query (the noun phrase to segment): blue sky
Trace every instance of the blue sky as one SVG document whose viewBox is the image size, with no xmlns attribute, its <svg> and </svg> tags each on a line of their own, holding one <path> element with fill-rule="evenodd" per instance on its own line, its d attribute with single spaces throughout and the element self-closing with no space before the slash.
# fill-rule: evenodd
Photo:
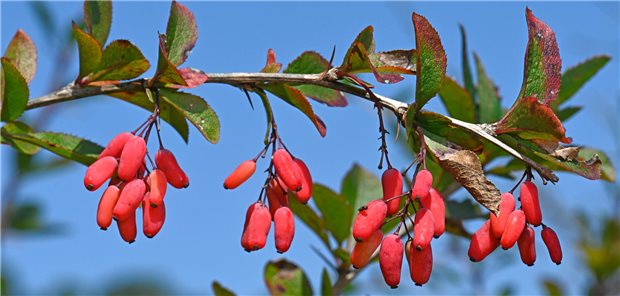
<svg viewBox="0 0 620 296">
<path fill-rule="evenodd" d="M 265 250 L 248 254 L 238 245 L 245 211 L 257 195 L 263 180 L 259 173 L 235 191 L 226 191 L 220 186 L 226 175 L 242 161 L 251 158 L 261 149 L 264 132 L 264 112 L 250 108 L 243 93 L 228 86 L 206 85 L 190 91 L 205 98 L 218 114 L 222 126 L 220 144 L 208 144 L 196 130 L 190 130 L 189 146 L 165 124 L 162 136 L 190 177 L 191 186 L 184 190 L 169 190 L 167 198 L 167 221 L 161 233 L 153 240 L 140 237 L 132 246 L 123 243 L 114 228 L 106 232 L 99 231 L 95 221 L 95 211 L 101 192 L 91 193 L 83 189 L 82 180 L 85 167 L 75 164 L 51 174 L 33 176 L 20 191 L 21 200 L 41 201 L 45 207 L 45 220 L 65 224 L 67 232 L 63 235 L 43 237 L 10 237 L 3 246 L 2 263 L 14 276 L 18 292 L 41 294 L 72 281 L 82 289 L 101 289 L 109 282 L 138 275 L 164 280 L 175 293 L 209 293 L 211 281 L 217 280 L 241 294 L 263 294 L 262 270 L 266 261 L 279 258 L 270 239 Z M 609 127 L 618 123 L 619 73 L 619 6 L 617 2 L 579 3 L 456 3 L 360 2 L 356 3 L 300 2 L 210 2 L 186 2 L 186 6 L 196 14 L 199 31 L 198 43 L 185 65 L 211 72 L 251 72 L 263 68 L 267 48 L 273 48 L 279 61 L 286 64 L 305 50 L 314 50 L 328 57 L 334 44 L 338 62 L 358 32 L 368 25 L 374 25 L 377 51 L 415 47 L 411 14 L 413 10 L 425 16 L 439 32 L 448 57 L 448 74 L 461 81 L 459 23 L 467 29 L 469 48 L 481 56 L 488 74 L 499 87 L 503 106 L 509 107 L 518 93 L 521 83 L 527 34 L 524 15 L 526 6 L 556 31 L 564 69 L 596 54 L 608 53 L 613 59 L 570 103 L 585 106 L 585 110 L 566 124 L 567 133 L 576 143 L 600 147 L 619 164 L 617 139 Z M 516 250 L 493 255 L 494 259 L 477 265 L 468 262 L 465 248 L 457 249 L 456 255 L 448 255 L 452 239 L 446 236 L 435 243 L 436 269 L 448 266 L 465 273 L 482 270 L 487 280 L 483 291 L 467 277 L 460 280 L 435 275 L 427 287 L 417 288 L 404 275 L 401 290 L 391 290 L 381 283 L 378 266 L 363 273 L 358 281 L 366 293 L 426 294 L 435 292 L 495 292 L 509 282 L 520 293 L 540 293 L 539 278 L 558 278 L 570 293 L 580 292 L 584 282 L 577 254 L 571 243 L 575 238 L 574 222 L 563 213 L 580 208 L 592 215 L 600 212 L 613 213 L 603 182 L 593 182 L 572 175 L 560 174 L 560 183 L 543 188 L 543 210 L 560 235 L 565 247 L 565 262 L 558 268 L 547 259 L 543 245 L 539 244 L 539 259 L 534 268 L 526 268 L 519 261 Z M 376 165 L 379 158 L 375 114 L 368 102 L 350 96 L 347 108 L 333 108 L 312 104 L 327 126 L 327 138 L 321 138 L 305 116 L 277 99 L 272 100 L 281 135 L 289 148 L 309 165 L 315 181 L 338 190 L 342 177 L 355 162 L 379 175 Z M 61 104 L 46 129 L 80 135 L 102 144 L 121 131 L 132 130 L 149 115 L 143 110 L 112 98 L 98 97 Z M 113 27 L 108 40 L 128 39 L 138 46 L 154 67 L 157 51 L 157 31 L 165 32 L 170 2 L 114 2 Z M 26 2 L 2 2 L 1 50 L 19 27 L 32 37 L 39 49 L 39 68 L 31 86 L 32 98 L 47 93 L 53 70 L 53 36 L 45 36 Z M 317 287 L 323 264 L 308 246 L 321 243 L 300 222 L 293 246 L 286 256 L 303 267 Z M 82 2 L 50 2 L 57 26 L 62 28 L 81 18 Z M 415 78 L 411 77 L 396 85 L 376 87 L 379 94 L 412 99 Z M 10 148 L 2 147 L 2 188 L 12 173 L 11 161 L 6 156 Z M 66 83 L 78 72 L 76 52 L 67 65 Z M 410 161 L 408 156 L 392 152 L 394 165 L 405 167 Z M 444 112 L 436 98 L 427 107 L 432 110 Z M 510 181 L 498 180 L 497 185 L 505 191 L 511 187 Z M 27 113 L 30 118 L 38 116 L 36 111 Z M 583 198 L 588 198 L 588 208 L 583 207 Z M 461 190 L 455 197 L 466 197 Z"/>
</svg>

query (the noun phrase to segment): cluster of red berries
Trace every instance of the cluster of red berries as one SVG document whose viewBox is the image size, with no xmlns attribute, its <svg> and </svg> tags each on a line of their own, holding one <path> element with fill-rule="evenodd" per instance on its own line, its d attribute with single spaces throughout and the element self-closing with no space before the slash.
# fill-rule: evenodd
<svg viewBox="0 0 620 296">
<path fill-rule="evenodd" d="M 502 194 L 498 217 L 491 212 L 489 219 L 474 234 L 471 240 L 468 252 L 471 261 L 477 262 L 481 261 L 501 245 L 504 250 L 510 249 L 517 243 L 522 262 L 529 266 L 533 266 L 536 259 L 535 238 L 534 226 L 542 226 L 541 237 L 549 252 L 550 257 L 553 262 L 559 265 L 562 259 L 562 252 L 560 243 L 557 235 L 554 230 L 542 223 L 542 215 L 536 186 L 529 179 L 520 186 L 520 198 L 521 208 L 515 210 L 516 204 L 514 196 L 509 192 Z"/>
<path fill-rule="evenodd" d="M 433 178 L 431 173 L 427 170 L 421 170 L 416 176 L 411 191 L 403 194 L 403 181 L 402 176 L 398 170 L 389 167 L 382 176 L 383 199 L 374 200 L 360 208 L 353 225 L 353 237 L 357 241 L 350 255 L 351 264 L 356 268 L 361 268 L 367 265 L 373 254 L 379 247 L 379 263 L 386 284 L 393 288 L 397 287 L 400 282 L 403 253 L 405 253 L 409 266 L 411 278 L 416 285 L 420 286 L 428 282 L 432 271 L 433 259 L 431 244 L 431 240 L 442 235 L 445 230 L 445 203 L 439 192 L 432 187 Z M 411 220 L 409 210 L 410 204 L 415 216 L 413 223 L 413 238 L 407 229 L 408 240 L 405 246 L 398 233 L 401 227 L 406 225 L 407 218 Z M 401 223 L 395 232 L 384 237 L 381 228 L 389 221 L 400 217 Z M 409 197 L 402 208 L 400 198 Z M 386 217 L 394 216 L 387 221 Z"/>
<path fill-rule="evenodd" d="M 259 250 L 265 246 L 268 234 L 273 220 L 276 250 L 280 253 L 286 252 L 290 247 L 294 236 L 295 228 L 293 214 L 289 207 L 289 196 L 293 195 L 300 203 L 307 204 L 312 194 L 312 179 L 308 167 L 301 159 L 292 157 L 286 149 L 280 148 L 275 151 L 275 147 L 268 170 L 268 176 L 259 196 L 258 201 L 250 205 L 247 211 L 241 241 L 242 247 L 248 252 Z M 256 160 L 265 153 L 266 148 L 256 158 L 242 162 L 224 181 L 224 189 L 233 189 L 238 187 L 252 176 L 256 169 Z"/>
<path fill-rule="evenodd" d="M 114 137 L 100 154 L 98 160 L 89 166 L 85 174 L 84 185 L 90 191 L 94 191 L 101 187 L 106 181 L 110 180 L 100 200 L 97 211 L 97 223 L 102 230 L 106 230 L 111 224 L 112 220 L 116 221 L 122 239 L 129 243 L 134 242 L 137 235 L 136 211 L 141 205 L 143 216 L 143 232 L 146 237 L 153 238 L 161 229 L 165 219 L 165 208 L 164 199 L 168 183 L 176 188 L 184 188 L 190 185 L 188 177 L 180 167 L 172 153 L 160 145 L 155 157 L 154 165 L 148 154 L 146 144 L 149 133 L 144 138 L 129 132 L 124 132 Z M 153 169 L 149 171 L 146 166 L 145 156 L 151 161 Z M 151 119 L 151 126 L 146 128 L 149 132 L 153 124 Z"/>
</svg>

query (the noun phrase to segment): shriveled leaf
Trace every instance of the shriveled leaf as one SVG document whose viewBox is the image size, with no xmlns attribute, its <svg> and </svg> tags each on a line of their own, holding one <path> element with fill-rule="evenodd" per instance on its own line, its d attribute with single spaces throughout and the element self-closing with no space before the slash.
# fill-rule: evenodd
<svg viewBox="0 0 620 296">
<path fill-rule="evenodd" d="M 319 133 L 324 138 L 326 134 L 326 127 L 324 123 L 314 112 L 311 105 L 307 99 L 301 92 L 301 91 L 291 86 L 284 84 L 269 84 L 263 86 L 264 89 L 270 92 L 301 111 L 310 119 L 317 129 Z"/>
<path fill-rule="evenodd" d="M 473 98 L 467 90 L 461 86 L 453 79 L 449 77 L 446 77 L 439 92 L 439 95 L 443 103 L 451 117 L 471 123 L 476 122 L 476 106 Z"/>
<path fill-rule="evenodd" d="M 478 79 L 476 87 L 476 91 L 478 107 L 478 112 L 479 122 L 484 123 L 489 123 L 498 121 L 502 115 L 501 103 L 497 88 L 493 82 L 487 75 L 481 61 L 475 53 L 474 58 L 476 66 Z"/>
<path fill-rule="evenodd" d="M 445 77 L 447 60 L 444 49 L 438 34 L 426 18 L 413 12 L 412 18 L 414 26 L 416 38 L 416 51 L 417 55 L 416 64 L 416 94 L 415 96 L 416 110 L 420 110 L 431 98 L 435 96 L 440 89 Z"/>
<path fill-rule="evenodd" d="M 312 51 L 306 51 L 294 60 L 284 69 L 283 73 L 300 74 L 317 74 L 329 70 L 328 61 L 323 58 L 320 54 Z M 342 92 L 335 90 L 314 85 L 291 85 L 301 91 L 304 95 L 329 106 L 346 106 L 347 102 Z"/>
<path fill-rule="evenodd" d="M 25 154 L 32 155 L 38 152 L 40 147 L 23 141 L 17 140 L 13 138 L 13 134 L 27 134 L 32 132 L 31 127 L 22 122 L 16 121 L 5 124 L 1 129 L 2 143 L 10 145 L 14 148 L 20 152 Z"/>
<path fill-rule="evenodd" d="M 577 113 L 582 110 L 583 107 L 579 106 L 569 106 L 555 112 L 559 120 L 563 122 L 569 119 L 575 115 Z"/>
<path fill-rule="evenodd" d="M 7 58 L 3 57 L 1 60 L 2 68 L 0 80 L 0 92 L 2 99 L 2 103 L 1 120 L 4 122 L 16 120 L 22 115 L 25 110 L 29 96 L 29 89 L 26 80 L 24 79 L 19 71 Z"/>
<path fill-rule="evenodd" d="M 475 91 L 469 59 L 469 54 L 468 50 L 467 43 L 465 28 L 461 25 L 459 25 L 461 36 L 461 49 L 462 63 L 463 79 L 465 88 L 469 93 L 473 97 L 475 97 Z"/>
<path fill-rule="evenodd" d="M 272 48 L 268 49 L 267 58 L 266 64 L 260 72 L 267 73 L 277 73 L 281 70 L 282 66 L 282 64 L 277 62 L 276 59 L 275 53 Z"/>
<path fill-rule="evenodd" d="M 440 114 L 428 111 L 419 111 L 415 119 L 417 125 L 430 132 L 440 137 L 449 138 L 451 142 L 456 144 L 465 149 L 480 152 L 484 146 L 478 137 L 454 125 L 444 116 Z"/>
<path fill-rule="evenodd" d="M 601 179 L 606 181 L 615 182 L 616 180 L 616 173 L 615 169 L 608 156 L 602 151 L 594 148 L 584 147 L 580 147 L 579 158 L 578 160 L 585 160 L 592 159 L 596 154 L 601 162 Z"/>
<path fill-rule="evenodd" d="M 170 84 L 165 87 L 172 88 L 193 88 L 199 86 L 203 84 L 208 80 L 208 76 L 202 71 L 194 68 L 183 68 L 178 70 L 178 72 L 186 83 L 186 86 Z"/>
<path fill-rule="evenodd" d="M 383 73 L 406 74 L 416 74 L 416 52 L 415 48 L 410 50 L 395 50 L 370 54 L 369 58 L 372 64 L 375 68 L 377 72 Z"/>
<path fill-rule="evenodd" d="M 378 177 L 358 164 L 354 164 L 351 169 L 347 172 L 341 185 L 341 195 L 346 197 L 353 210 L 354 213 L 361 207 L 373 200 L 382 198 L 382 188 Z"/>
<path fill-rule="evenodd" d="M 298 218 L 316 234 L 324 243 L 328 244 L 329 239 L 328 238 L 324 221 L 308 206 L 300 203 L 291 193 L 289 196 L 289 206 L 291 210 L 295 215 Z"/>
<path fill-rule="evenodd" d="M 604 66 L 608 63 L 611 57 L 606 55 L 598 55 L 600 56 L 595 56 L 579 64 L 568 69 L 562 74 L 560 90 L 557 98 L 552 105 L 556 108 L 568 100 L 588 81 Z"/>
<path fill-rule="evenodd" d="M 93 74 L 89 75 L 87 79 L 91 81 L 128 80 L 138 77 L 149 69 L 150 65 L 142 53 L 137 47 L 127 40 L 115 40 L 105 48 L 102 55 L 101 62 L 97 67 Z"/>
<path fill-rule="evenodd" d="M 194 46 L 196 42 L 198 34 L 194 16 L 192 12 L 183 5 L 175 1 L 171 3 L 170 15 L 168 21 L 166 33 L 166 50 L 168 53 L 167 57 L 174 66 L 178 66 L 186 60 Z"/>
<path fill-rule="evenodd" d="M 322 272 L 321 289 L 321 295 L 324 296 L 329 296 L 333 295 L 331 279 L 330 279 L 328 271 L 324 268 Z"/>
<path fill-rule="evenodd" d="M 462 220 L 475 219 L 479 218 L 483 218 L 487 216 L 487 214 L 483 213 L 478 205 L 474 203 L 469 199 L 465 199 L 467 200 L 459 201 L 449 200 L 445 201 L 446 211 L 446 217 L 451 219 Z"/>
<path fill-rule="evenodd" d="M 333 236 L 339 244 L 350 236 L 353 210 L 347 199 L 343 196 L 339 195 L 325 186 L 315 183 L 313 186 L 313 198 L 314 202 L 321 213 L 327 229 L 331 232 Z"/>
<path fill-rule="evenodd" d="M 101 47 L 98 41 L 90 35 L 81 30 L 74 22 L 72 26 L 74 36 L 76 41 L 78 45 L 79 57 L 79 63 L 80 67 L 78 79 L 79 81 L 82 78 L 95 71 L 99 65 L 101 61 L 103 52 Z"/>
<path fill-rule="evenodd" d="M 84 20 L 86 28 L 90 35 L 96 39 L 101 46 L 104 46 L 109 34 L 112 21 L 112 1 L 84 1 Z"/>
<path fill-rule="evenodd" d="M 159 45 L 158 62 L 156 72 L 152 80 L 152 84 L 162 84 L 165 86 L 168 84 L 179 86 L 187 86 L 185 80 L 174 64 L 169 60 L 168 56 L 169 54 L 166 48 L 166 36 L 161 34 L 159 36 Z"/>
<path fill-rule="evenodd" d="M 215 112 L 207 103 L 204 99 L 192 94 L 172 91 L 167 89 L 161 89 L 161 98 L 182 113 L 200 132 L 209 142 L 214 143 L 218 142 L 220 135 L 220 122 Z"/>
<path fill-rule="evenodd" d="M 295 264 L 284 259 L 282 259 L 275 261 L 269 261 L 266 265 L 264 271 L 264 279 L 267 287 L 271 295 L 277 296 L 282 295 L 301 295 L 308 296 L 313 295 L 312 288 L 309 280 L 301 268 L 300 268 Z"/>
<path fill-rule="evenodd" d="M 528 27 L 528 41 L 525 59 L 524 76 L 522 87 L 518 98 L 535 97 L 543 104 L 548 105 L 556 99 L 560 90 L 561 78 L 561 60 L 555 34 L 549 26 L 534 16 L 530 9 L 526 7 L 526 19 Z"/>
<path fill-rule="evenodd" d="M 12 134 L 14 139 L 30 143 L 41 147 L 62 157 L 76 161 L 85 165 L 89 165 L 95 161 L 96 161 L 103 148 L 99 145 L 88 140 L 71 135 L 53 132 L 40 132 L 34 133 L 29 133 Z"/>
<path fill-rule="evenodd" d="M 4 55 L 15 67 L 22 75 L 28 84 L 33 78 L 35 74 L 37 66 L 37 50 L 35 45 L 29 36 L 23 31 L 19 29 L 12 38 L 6 50 Z"/>
<path fill-rule="evenodd" d="M 235 292 L 234 294 L 233 292 L 222 285 L 217 281 L 213 281 L 215 282 L 212 282 L 212 289 L 215 296 L 235 296 Z"/>
</svg>

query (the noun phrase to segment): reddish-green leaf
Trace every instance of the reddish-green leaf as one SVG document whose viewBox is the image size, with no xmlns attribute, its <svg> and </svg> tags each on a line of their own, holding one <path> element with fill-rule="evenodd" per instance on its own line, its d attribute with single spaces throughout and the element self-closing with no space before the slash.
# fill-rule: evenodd
<svg viewBox="0 0 620 296">
<path fill-rule="evenodd" d="M 577 65 L 570 68 L 563 73 L 561 80 L 562 81 L 559 94 L 556 100 L 552 105 L 556 108 L 569 99 L 588 81 L 604 66 L 608 63 L 611 58 L 606 55 L 598 55 L 600 56 L 595 56 Z"/>
<path fill-rule="evenodd" d="M 149 69 L 150 65 L 149 63 L 138 48 L 130 42 L 126 40 L 115 40 L 108 45 L 103 52 L 101 62 L 93 73 L 87 77 L 87 81 L 95 81 L 126 80 L 138 77 L 139 76 Z"/>
<path fill-rule="evenodd" d="M 426 19 L 419 14 L 413 13 L 412 18 L 416 36 L 416 51 L 417 55 L 416 64 L 416 95 L 415 99 L 416 105 L 416 110 L 420 110 L 431 98 L 435 96 L 440 89 L 445 76 L 447 59 L 440 39 L 436 31 Z"/>
<path fill-rule="evenodd" d="M 329 65 L 327 60 L 326 60 L 318 53 L 311 51 L 306 51 L 289 64 L 284 70 L 283 73 L 302 74 L 315 74 L 322 73 L 328 70 Z M 343 94 L 339 91 L 315 85 L 292 85 L 299 90 L 305 95 L 319 102 L 327 104 L 329 106 L 346 106 L 347 102 Z"/>
<path fill-rule="evenodd" d="M 104 46 L 108 37 L 110 30 L 112 19 L 112 1 L 89 1 L 84 1 L 84 20 L 86 28 L 90 35 L 96 39 L 101 46 Z"/>
<path fill-rule="evenodd" d="M 167 85 L 167 87 L 172 88 L 191 88 L 196 87 L 203 84 L 208 80 L 208 76 L 202 71 L 197 69 L 191 68 L 184 68 L 182 69 L 178 69 L 179 73 L 185 82 L 187 86 L 175 85 Z"/>
<path fill-rule="evenodd" d="M 478 80 L 476 88 L 476 92 L 478 105 L 478 110 L 479 122 L 484 123 L 490 123 L 495 122 L 500 119 L 502 114 L 500 98 L 495 85 L 487 75 L 481 61 L 475 53 L 474 57 L 477 70 L 477 76 Z"/>
<path fill-rule="evenodd" d="M 185 80 L 182 75 L 176 67 L 168 58 L 168 52 L 166 48 L 166 36 L 159 34 L 159 45 L 158 62 L 156 72 L 152 80 L 152 84 L 159 84 L 165 86 L 172 85 L 183 86 L 187 86 Z"/>
<path fill-rule="evenodd" d="M 78 45 L 80 70 L 77 81 L 95 71 L 99 65 L 101 61 L 102 57 L 102 50 L 100 45 L 97 40 L 88 34 L 83 31 L 74 23 L 72 24 L 73 32 L 74 36 Z"/>
<path fill-rule="evenodd" d="M 449 77 L 446 77 L 440 90 L 439 95 L 450 116 L 463 121 L 472 122 L 472 123 L 476 121 L 476 107 L 473 98 L 468 91 L 461 86 L 453 79 Z"/>
<path fill-rule="evenodd" d="M 216 143 L 219 141 L 220 133 L 220 122 L 215 112 L 207 103 L 204 99 L 192 94 L 174 91 L 166 89 L 161 89 L 161 98 L 182 113 L 200 132 L 209 142 Z"/>
<path fill-rule="evenodd" d="M 449 138 L 451 142 L 456 144 L 465 149 L 477 152 L 481 152 L 483 145 L 477 136 L 471 134 L 467 131 L 460 128 L 454 125 L 444 116 L 440 114 L 428 111 L 420 111 L 416 116 L 415 121 L 417 125 L 423 128 L 423 129 L 441 137 Z"/>
<path fill-rule="evenodd" d="M 25 154 L 32 155 L 38 152 L 40 147 L 23 141 L 18 140 L 13 137 L 14 134 L 18 134 L 31 133 L 32 131 L 31 127 L 22 122 L 14 121 L 15 122 L 6 123 L 1 129 L 2 143 L 10 145 L 14 148 L 20 152 Z"/>
<path fill-rule="evenodd" d="M 192 12 L 184 6 L 175 1 L 173 1 L 171 5 L 170 14 L 168 21 L 166 33 L 166 49 L 168 53 L 168 59 L 173 65 L 178 66 L 186 60 L 194 46 L 196 42 L 198 34 L 194 16 Z"/>
<path fill-rule="evenodd" d="M 459 25 L 461 36 L 461 45 L 462 65 L 463 77 L 465 89 L 467 90 L 472 97 L 475 97 L 475 92 L 470 64 L 469 59 L 469 54 L 468 50 L 467 43 L 465 28 L 461 25 Z"/>
<path fill-rule="evenodd" d="M 297 89 L 291 86 L 284 84 L 269 84 L 264 86 L 263 85 L 264 89 L 279 97 L 291 105 L 295 107 L 304 113 L 313 123 L 322 137 L 326 136 L 326 129 L 325 125 L 321 119 L 315 114 L 309 102 L 305 96 Z"/>
<path fill-rule="evenodd" d="M 268 49 L 266 65 L 265 66 L 260 72 L 267 73 L 278 73 L 282 67 L 282 63 L 277 63 L 275 53 L 272 48 Z"/>
<path fill-rule="evenodd" d="M 0 93 L 2 100 L 2 104 L 1 119 L 3 122 L 12 121 L 20 117 L 25 110 L 29 96 L 29 89 L 26 81 L 22 76 L 18 69 L 12 64 L 8 58 L 3 57 L 1 60 L 2 68 L 2 77 L 0 77 Z"/>
<path fill-rule="evenodd" d="M 28 84 L 32 80 L 35 74 L 37 66 L 37 51 L 32 39 L 20 29 L 14 35 L 7 48 L 4 55 L 18 70 L 22 75 Z"/>
<path fill-rule="evenodd" d="M 560 90 L 561 76 L 561 60 L 555 34 L 549 26 L 534 16 L 529 8 L 526 8 L 526 19 L 528 27 L 528 33 L 529 37 L 525 59 L 524 76 L 522 87 L 518 98 L 531 97 L 535 97 L 543 104 L 548 105 L 557 97 Z"/>
</svg>

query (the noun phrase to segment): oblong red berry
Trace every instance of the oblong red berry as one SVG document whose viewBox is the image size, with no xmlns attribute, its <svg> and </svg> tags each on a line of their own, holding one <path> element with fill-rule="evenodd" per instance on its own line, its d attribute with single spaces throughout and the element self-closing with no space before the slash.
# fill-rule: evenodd
<svg viewBox="0 0 620 296">
<path fill-rule="evenodd" d="M 444 200 L 440 193 L 435 188 L 431 188 L 428 195 L 420 199 L 422 207 L 427 208 L 430 210 L 433 216 L 434 226 L 434 232 L 433 236 L 436 238 L 440 237 L 445 231 L 445 205 Z"/>
<path fill-rule="evenodd" d="M 536 259 L 535 236 L 534 229 L 530 226 L 524 227 L 524 229 L 517 242 L 521 260 L 525 264 L 529 266 L 533 266 Z"/>
<path fill-rule="evenodd" d="M 387 211 L 387 206 L 385 202 L 380 199 L 371 201 L 367 206 L 362 207 L 358 212 L 353 224 L 353 229 L 352 233 L 355 240 L 359 241 L 363 241 L 371 237 L 376 230 L 380 228 L 383 222 L 386 217 Z"/>
<path fill-rule="evenodd" d="M 435 225 L 434 218 L 432 213 L 429 209 L 425 208 L 421 208 L 415 213 L 413 232 L 414 232 L 413 245 L 416 250 L 420 251 L 430 246 L 430 243 L 433 237 L 435 230 Z"/>
<path fill-rule="evenodd" d="M 224 181 L 224 189 L 235 189 L 246 181 L 252 176 L 256 169 L 256 162 L 253 160 L 246 160 L 239 165 Z"/>
<path fill-rule="evenodd" d="M 367 265 L 372 255 L 381 243 L 383 236 L 382 230 L 375 230 L 367 240 L 361 241 L 356 242 L 350 256 L 350 260 L 353 267 L 358 269 L 363 267 Z"/>
<path fill-rule="evenodd" d="M 388 209 L 386 215 L 391 216 L 398 212 L 400 205 L 400 198 L 394 198 L 403 194 L 403 181 L 402 176 L 398 170 L 393 168 L 390 168 L 383 173 L 381 178 L 383 193 L 383 200 L 386 201 Z"/>
<path fill-rule="evenodd" d="M 511 213 L 508 217 L 503 234 L 502 234 L 500 242 L 502 248 L 506 250 L 514 246 L 523 231 L 525 227 L 526 223 L 525 215 L 522 210 L 516 210 Z"/>
<path fill-rule="evenodd" d="M 547 226 L 543 226 L 543 230 L 541 232 L 542 239 L 548 250 L 551 260 L 558 265 L 561 264 L 562 258 L 562 251 L 558 236 L 557 235 L 554 230 Z"/>
<path fill-rule="evenodd" d="M 401 277 L 401 272 L 404 250 L 404 246 L 399 236 L 394 234 L 389 234 L 383 240 L 380 248 L 379 257 L 379 262 L 381 271 L 386 284 L 392 288 L 397 288 Z"/>
<path fill-rule="evenodd" d="M 432 174 L 427 170 L 424 169 L 418 172 L 415 178 L 415 181 L 412 188 L 411 195 L 411 199 L 413 200 L 416 198 L 421 198 L 429 194 L 429 192 L 432 186 L 433 180 Z"/>
<path fill-rule="evenodd" d="M 499 207 L 499 217 L 492 213 L 490 214 L 491 232 L 496 238 L 500 239 L 504 231 L 505 226 L 509 216 L 515 209 L 515 198 L 511 193 L 507 192 L 501 195 L 501 199 Z"/>
<path fill-rule="evenodd" d="M 287 207 L 279 207 L 275 212 L 274 219 L 274 231 L 275 243 L 276 249 L 278 253 L 283 253 L 287 251 L 290 247 L 294 237 L 295 230 L 294 219 L 292 211 Z"/>
<path fill-rule="evenodd" d="M 271 184 L 276 182 L 273 178 L 266 190 L 266 194 L 270 213 L 273 219 L 275 217 L 275 213 L 280 207 L 284 206 L 282 202 L 286 200 L 285 194 L 280 187 L 275 184 Z"/>
<path fill-rule="evenodd" d="M 111 224 L 113 219 L 113 211 L 114 207 L 117 202 L 120 195 L 120 189 L 114 185 L 110 185 L 104 192 L 99 202 L 97 212 L 97 223 L 102 230 L 106 230 Z"/>
<path fill-rule="evenodd" d="M 122 239 L 130 244 L 134 242 L 136 238 L 137 234 L 137 229 L 135 211 L 131 212 L 127 218 L 123 220 L 117 220 L 117 225 Z"/>
<path fill-rule="evenodd" d="M 308 202 L 312 195 L 312 178 L 309 170 L 305 163 L 301 159 L 297 158 L 292 161 L 297 165 L 299 173 L 301 176 L 301 190 L 295 193 L 296 198 L 300 203 L 305 204 Z"/>
<path fill-rule="evenodd" d="M 411 248 L 410 261 L 409 265 L 411 278 L 416 286 L 421 286 L 429 281 L 432 271 L 433 264 L 433 260 L 432 247 L 429 245 L 428 247 L 421 250 L 421 251 Z"/>
<path fill-rule="evenodd" d="M 287 187 L 289 189 L 295 192 L 301 190 L 302 182 L 299 169 L 297 165 L 293 162 L 292 158 L 288 152 L 284 149 L 280 148 L 281 149 L 277 149 L 272 158 L 273 164 L 275 168 L 276 173 Z"/>
<path fill-rule="evenodd" d="M 124 132 L 117 135 L 111 140 L 100 154 L 99 159 L 107 156 L 111 156 L 117 158 L 119 158 L 126 143 L 135 136 L 128 132 Z"/>
<path fill-rule="evenodd" d="M 118 220 L 124 220 L 130 217 L 135 211 L 138 207 L 142 201 L 146 192 L 146 186 L 144 182 L 140 179 L 134 179 L 126 184 L 122 190 L 120 194 L 119 198 L 113 210 L 113 216 Z"/>
<path fill-rule="evenodd" d="M 143 165 L 146 152 L 146 144 L 143 138 L 139 137 L 134 137 L 128 140 L 123 149 L 120 158 L 118 168 L 118 177 L 126 181 L 129 181 L 135 178 L 138 172 Z"/>
<path fill-rule="evenodd" d="M 118 166 L 118 162 L 115 158 L 111 156 L 107 156 L 96 161 L 89 166 L 86 172 L 84 180 L 84 185 L 88 191 L 94 191 L 98 189 L 104 183 L 113 176 Z"/>
<path fill-rule="evenodd" d="M 167 190 L 167 180 L 165 174 L 162 170 L 158 169 L 154 169 L 149 175 L 147 179 L 147 183 L 149 186 L 149 193 L 150 191 L 149 197 L 150 205 L 148 206 L 156 207 L 162 204 Z"/>
<path fill-rule="evenodd" d="M 181 188 L 185 188 L 189 186 L 189 180 L 186 174 L 181 168 L 178 163 L 173 153 L 166 149 L 160 149 L 156 154 L 155 160 L 157 167 L 165 173 L 166 177 L 168 183 L 174 187 L 179 189 Z"/>
<path fill-rule="evenodd" d="M 490 225 L 490 220 L 487 220 L 473 235 L 471 239 L 468 251 L 468 256 L 472 262 L 479 262 L 481 261 L 495 250 L 499 245 L 499 239 L 495 238 L 491 232 Z"/>
<path fill-rule="evenodd" d="M 250 252 L 258 250 L 264 247 L 266 243 L 267 237 L 271 224 L 271 216 L 267 207 L 263 204 L 258 202 L 251 205 L 246 216 L 246 221 L 242 237 L 242 245 L 246 251 Z"/>
<path fill-rule="evenodd" d="M 530 181 L 525 181 L 522 185 L 520 189 L 520 197 L 521 207 L 525 213 L 526 221 L 530 224 L 537 226 L 542 223 L 542 214 L 540 206 L 537 188 L 535 184 Z"/>
<path fill-rule="evenodd" d="M 153 194 L 151 193 L 146 193 L 142 203 L 143 221 L 143 234 L 148 238 L 152 238 L 162 229 L 165 219 L 165 204 L 163 200 L 159 203 L 157 207 L 152 207 L 151 204 L 153 204 L 152 198 Z"/>
</svg>

